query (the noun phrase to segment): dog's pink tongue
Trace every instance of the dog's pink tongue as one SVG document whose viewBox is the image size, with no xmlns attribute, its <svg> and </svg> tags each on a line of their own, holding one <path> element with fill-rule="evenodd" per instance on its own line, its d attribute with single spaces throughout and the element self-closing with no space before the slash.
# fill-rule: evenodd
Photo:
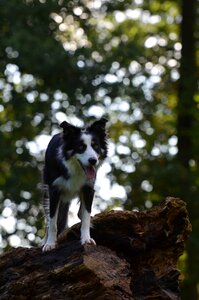
<svg viewBox="0 0 199 300">
<path fill-rule="evenodd" d="M 96 177 L 96 171 L 94 167 L 93 166 L 89 166 L 85 168 L 85 172 L 87 177 L 87 179 L 92 180 L 94 180 Z"/>
</svg>

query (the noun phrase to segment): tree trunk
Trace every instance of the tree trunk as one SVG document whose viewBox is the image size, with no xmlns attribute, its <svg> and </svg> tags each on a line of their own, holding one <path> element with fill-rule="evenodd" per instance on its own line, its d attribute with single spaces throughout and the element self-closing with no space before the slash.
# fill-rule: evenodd
<svg viewBox="0 0 199 300">
<path fill-rule="evenodd" d="M 181 163 L 187 168 L 189 168 L 189 162 L 193 155 L 192 131 L 195 117 L 194 116 L 194 112 L 196 108 L 196 104 L 194 100 L 194 96 L 197 90 L 196 69 L 196 59 L 195 36 L 196 10 L 196 0 L 182 0 L 182 13 L 181 36 L 181 40 L 182 46 L 181 57 L 180 76 L 178 94 L 179 101 L 178 102 L 178 122 L 177 126 L 178 132 L 178 158 Z M 188 147 L 189 151 L 186 151 Z"/>
<path fill-rule="evenodd" d="M 188 258 L 187 259 L 187 276 L 184 283 L 183 290 L 184 299 L 198 300 L 197 290 L 197 286 L 199 273 L 198 268 L 194 267 L 199 263 L 198 255 L 199 249 L 198 245 L 194 241 L 198 240 L 198 214 L 196 213 L 198 210 L 198 197 L 194 191 L 193 186 L 193 177 L 190 168 L 190 160 L 198 162 L 198 152 L 195 147 L 196 142 L 193 138 L 193 132 L 196 131 L 196 113 L 197 109 L 194 97 L 197 90 L 196 59 L 196 26 L 197 4 L 197 0 L 182 0 L 182 14 L 181 33 L 182 51 L 180 71 L 180 75 L 178 97 L 178 108 L 177 106 L 178 116 L 177 132 L 178 138 L 178 161 L 182 167 L 180 174 L 178 175 L 179 179 L 179 183 L 181 187 L 187 187 L 184 189 L 182 188 L 182 192 L 180 196 L 187 202 L 188 208 L 193 226 L 193 230 L 192 237 L 187 247 Z"/>
<path fill-rule="evenodd" d="M 95 216 L 92 221 L 93 225 L 91 233 L 98 246 L 91 245 L 81 246 L 79 242 L 79 224 L 74 226 L 59 238 L 58 247 L 54 250 L 47 253 L 42 253 L 40 248 L 21 248 L 13 249 L 1 256 L 0 263 L 0 300 L 49 299 L 117 299 L 143 299 L 180 299 L 179 280 L 179 272 L 176 267 L 178 258 L 184 250 L 186 240 L 191 230 L 191 225 L 188 218 L 185 204 L 182 200 L 175 198 L 168 198 L 158 206 L 147 212 L 113 211 L 102 213 Z"/>
</svg>

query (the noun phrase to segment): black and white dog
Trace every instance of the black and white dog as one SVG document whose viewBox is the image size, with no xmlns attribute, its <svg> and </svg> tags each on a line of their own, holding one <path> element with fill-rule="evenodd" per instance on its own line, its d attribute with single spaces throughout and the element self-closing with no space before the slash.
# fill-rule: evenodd
<svg viewBox="0 0 199 300">
<path fill-rule="evenodd" d="M 80 128 L 72 125 L 64 121 L 60 126 L 64 131 L 53 136 L 47 148 L 45 157 L 44 178 L 44 185 L 45 189 L 44 196 L 44 208 L 47 220 L 47 226 L 46 235 L 44 240 L 43 251 L 45 252 L 55 248 L 58 235 L 67 227 L 67 218 L 70 201 L 78 195 L 80 199 L 80 207 L 78 215 L 81 220 L 81 244 L 90 243 L 95 244 L 95 242 L 90 236 L 90 216 L 94 193 L 94 186 L 97 170 L 101 162 L 107 155 L 107 142 L 106 125 L 107 119 L 101 118 L 85 128 Z"/>
</svg>

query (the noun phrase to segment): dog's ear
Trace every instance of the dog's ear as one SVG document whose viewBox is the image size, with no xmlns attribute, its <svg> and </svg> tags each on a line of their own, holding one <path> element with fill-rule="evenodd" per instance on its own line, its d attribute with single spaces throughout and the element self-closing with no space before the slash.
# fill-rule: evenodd
<svg viewBox="0 0 199 300">
<path fill-rule="evenodd" d="M 91 124 L 89 127 L 90 130 L 95 132 L 104 131 L 105 133 L 106 129 L 106 123 L 109 121 L 105 118 L 102 118 L 98 120 Z"/>
<path fill-rule="evenodd" d="M 79 128 L 73 125 L 72 125 L 69 123 L 65 121 L 63 121 L 60 125 L 60 126 L 63 130 L 64 135 L 68 135 L 76 132 L 80 130 Z"/>
<path fill-rule="evenodd" d="M 108 152 L 107 146 L 107 136 L 106 123 L 109 121 L 105 118 L 101 118 L 90 125 L 90 126 L 86 129 L 92 133 L 94 133 L 98 137 L 101 144 L 101 157 L 104 158 L 107 156 L 107 150 Z"/>
</svg>

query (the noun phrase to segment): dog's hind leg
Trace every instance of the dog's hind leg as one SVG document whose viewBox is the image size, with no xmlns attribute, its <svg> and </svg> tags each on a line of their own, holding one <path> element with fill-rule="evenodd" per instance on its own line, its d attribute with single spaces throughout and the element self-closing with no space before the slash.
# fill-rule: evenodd
<svg viewBox="0 0 199 300">
<path fill-rule="evenodd" d="M 42 245 L 43 247 L 47 240 L 47 227 L 49 223 L 50 212 L 49 201 L 49 189 L 47 184 L 43 184 L 42 188 L 43 190 L 43 206 L 45 218 L 46 224 L 46 229 L 44 238 L 42 240 Z"/>
<path fill-rule="evenodd" d="M 80 196 L 80 202 L 81 200 L 80 209 L 78 215 L 80 217 L 81 221 L 81 244 L 83 245 L 87 243 L 92 244 L 96 244 L 94 240 L 91 238 L 90 233 L 90 216 L 92 205 L 93 200 L 94 196 L 94 191 L 93 187 L 89 186 L 84 186 L 82 189 Z"/>
<path fill-rule="evenodd" d="M 49 199 L 50 209 L 50 215 L 48 220 L 47 229 L 47 239 L 42 249 L 43 252 L 49 251 L 55 248 L 56 247 L 57 235 L 57 222 L 59 207 L 60 192 L 59 191 L 56 187 L 50 186 L 49 187 L 49 193 L 50 201 Z"/>
</svg>

